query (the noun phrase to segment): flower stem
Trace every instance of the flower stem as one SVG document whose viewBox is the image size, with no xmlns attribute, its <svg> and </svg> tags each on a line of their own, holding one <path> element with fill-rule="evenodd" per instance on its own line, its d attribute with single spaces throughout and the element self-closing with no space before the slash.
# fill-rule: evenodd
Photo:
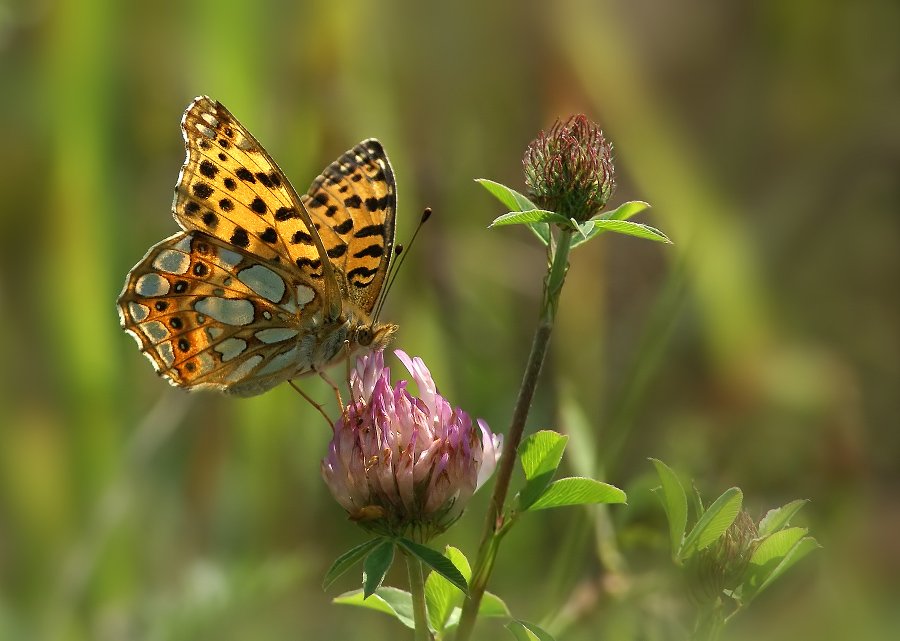
<svg viewBox="0 0 900 641">
<path fill-rule="evenodd" d="M 428 626 L 427 612 L 426 608 L 424 578 L 422 565 L 421 561 L 410 554 L 405 554 L 408 572 L 410 589 L 412 600 L 415 625 L 415 633 L 414 637 L 415 641 L 431 641 L 431 637 Z"/>
<path fill-rule="evenodd" d="M 717 600 L 714 604 L 706 606 L 699 611 L 695 625 L 693 637 L 696 641 L 716 641 L 720 638 L 727 619 L 724 614 L 724 610 L 721 600 Z"/>
<path fill-rule="evenodd" d="M 503 450 L 493 492 L 486 517 L 483 533 L 469 586 L 469 595 L 464 604 L 455 641 L 467 641 L 472 634 L 480 603 L 492 572 L 500 539 L 506 531 L 503 527 L 503 508 L 508 493 L 510 480 L 515 465 L 517 449 L 521 441 L 540 373 L 547 351 L 554 323 L 560 295 L 568 267 L 568 259 L 573 233 L 571 229 L 563 229 L 558 237 L 544 286 L 544 294 L 539 322 L 535 332 L 530 353 L 512 417 L 510 428 L 505 436 Z"/>
</svg>

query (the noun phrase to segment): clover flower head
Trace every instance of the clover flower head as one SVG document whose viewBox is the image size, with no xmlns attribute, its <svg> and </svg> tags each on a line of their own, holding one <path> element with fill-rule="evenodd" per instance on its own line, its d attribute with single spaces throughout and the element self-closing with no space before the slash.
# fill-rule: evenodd
<svg viewBox="0 0 900 641">
<path fill-rule="evenodd" d="M 322 462 L 322 475 L 333 496 L 355 521 L 368 529 L 385 534 L 413 536 L 422 542 L 443 531 L 460 516 L 469 498 L 492 474 L 501 450 L 502 437 L 492 433 L 484 420 L 473 421 L 467 413 L 450 405 L 439 393 L 428 369 L 420 358 L 412 358 L 399 349 L 396 355 L 409 372 L 418 389 L 418 396 L 411 395 L 405 380 L 392 385 L 382 351 L 372 352 L 359 358 L 350 377 L 351 400 L 336 423 L 328 454 Z"/>
</svg>

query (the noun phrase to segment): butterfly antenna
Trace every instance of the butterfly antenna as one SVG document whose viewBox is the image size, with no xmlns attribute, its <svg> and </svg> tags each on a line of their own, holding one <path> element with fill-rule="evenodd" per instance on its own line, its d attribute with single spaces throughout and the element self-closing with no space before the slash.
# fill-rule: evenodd
<svg viewBox="0 0 900 641">
<path fill-rule="evenodd" d="M 403 246 L 398 244 L 395 249 L 395 255 L 400 258 L 392 264 L 387 277 L 388 283 L 383 290 L 382 295 L 377 305 L 374 316 L 375 321 L 379 317 L 387 297 L 387 293 L 391 289 L 394 282 L 405 259 L 425 222 L 430 218 L 432 211 L 431 207 L 426 207 L 414 232 L 407 245 L 405 252 Z"/>
</svg>

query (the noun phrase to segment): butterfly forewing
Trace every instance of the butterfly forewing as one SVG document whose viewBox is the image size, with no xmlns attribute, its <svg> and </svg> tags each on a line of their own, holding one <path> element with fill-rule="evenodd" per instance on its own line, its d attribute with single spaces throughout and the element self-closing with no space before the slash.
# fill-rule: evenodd
<svg viewBox="0 0 900 641">
<path fill-rule="evenodd" d="M 176 186 L 173 214 L 184 231 L 156 244 L 130 272 L 118 303 L 121 326 L 135 338 L 156 369 L 173 384 L 191 389 L 215 389 L 241 395 L 257 394 L 283 381 L 338 361 L 352 330 L 347 318 L 364 325 L 380 294 L 389 265 L 394 233 L 396 186 L 390 165 L 378 140 L 368 139 L 345 153 L 314 180 L 309 192 L 300 198 L 276 164 L 256 140 L 219 102 L 200 96 L 188 108 L 181 121 L 187 156 Z"/>
</svg>

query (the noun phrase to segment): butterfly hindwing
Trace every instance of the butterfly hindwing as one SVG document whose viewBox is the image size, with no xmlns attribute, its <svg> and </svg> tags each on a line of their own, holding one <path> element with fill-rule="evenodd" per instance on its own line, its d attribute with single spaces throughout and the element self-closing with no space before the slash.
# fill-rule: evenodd
<svg viewBox="0 0 900 641">
<path fill-rule="evenodd" d="M 231 387 L 253 381 L 257 386 L 271 380 L 273 385 L 311 366 L 312 345 L 297 338 L 311 328 L 298 325 L 297 318 L 313 318 L 321 304 L 316 292 L 295 276 L 263 263 L 241 250 L 200 232 L 182 232 L 156 244 L 131 272 L 118 302 L 121 325 L 133 335 L 158 372 L 175 385 L 235 392 Z"/>
</svg>

